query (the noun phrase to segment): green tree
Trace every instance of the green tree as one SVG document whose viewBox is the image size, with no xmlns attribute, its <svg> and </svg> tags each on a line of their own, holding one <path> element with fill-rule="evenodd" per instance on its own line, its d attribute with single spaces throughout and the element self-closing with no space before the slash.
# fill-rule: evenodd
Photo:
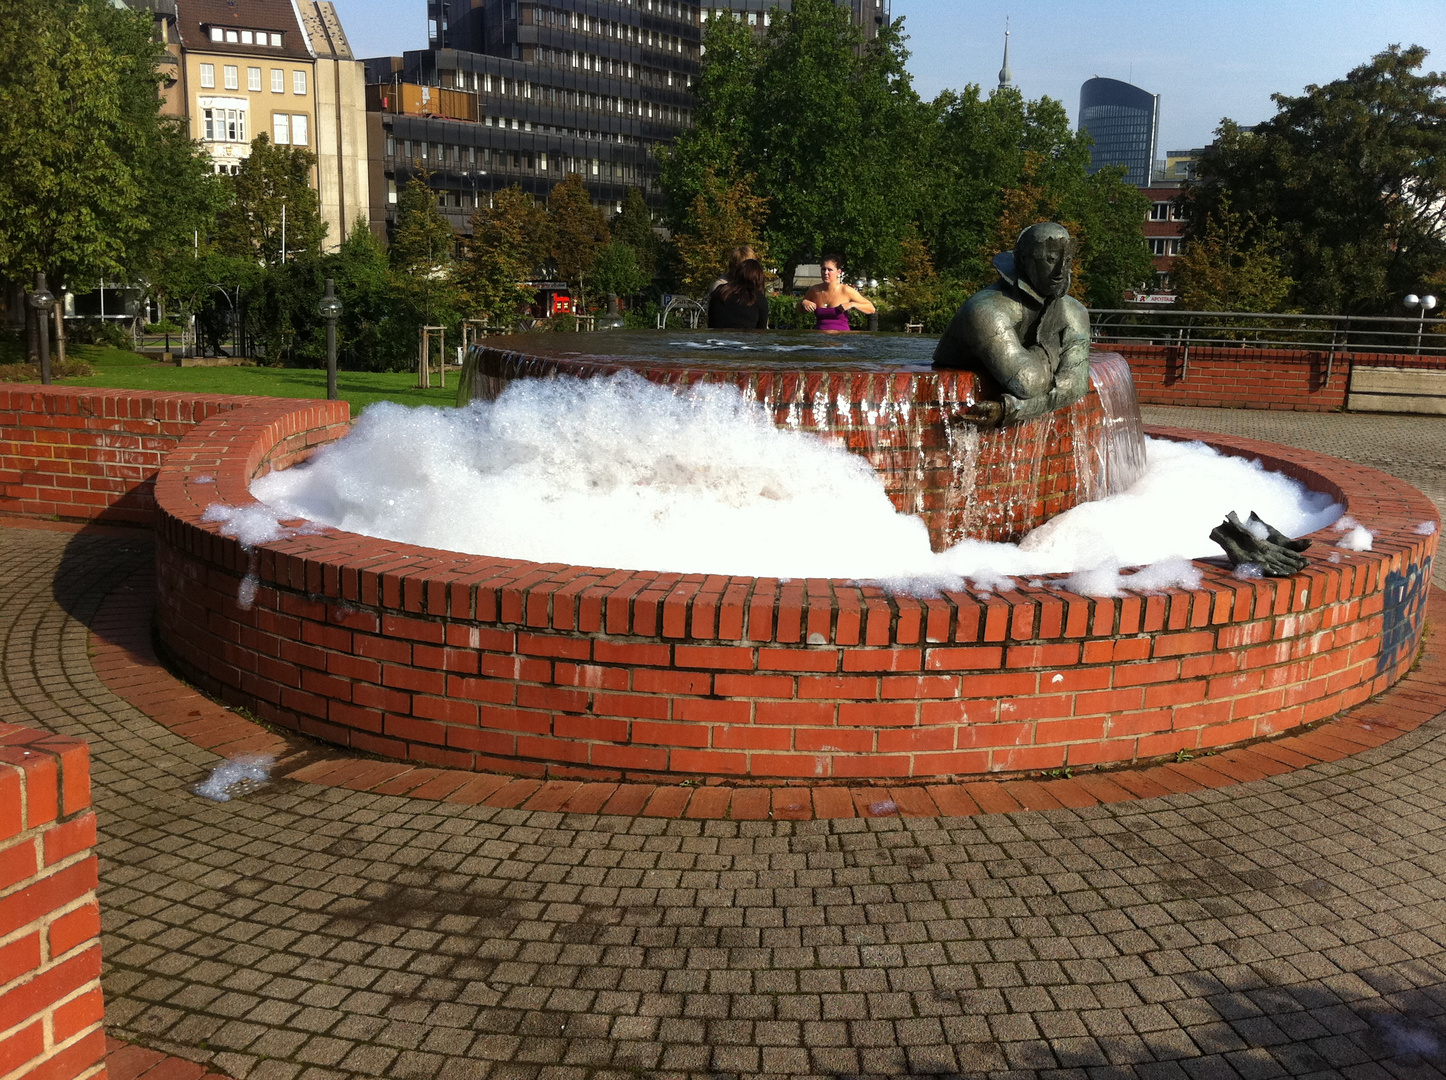
<svg viewBox="0 0 1446 1080">
<path fill-rule="evenodd" d="M 274 145 L 264 132 L 251 143 L 248 157 L 241 162 L 238 173 L 228 179 L 232 197 L 217 215 L 217 243 L 222 253 L 240 258 L 250 258 L 269 266 L 288 260 L 318 255 L 328 226 L 320 218 L 318 193 L 310 185 L 311 173 L 317 162 L 314 154 L 304 148 Z"/>
<path fill-rule="evenodd" d="M 1142 232 L 1149 201 L 1124 181 L 1122 169 L 1104 169 L 1089 175 L 1089 136 L 1072 130 L 1062 103 L 1046 98 L 1028 102 L 1014 89 L 1001 89 L 986 97 L 972 84 L 959 93 L 947 92 L 934 102 L 936 120 L 926 137 L 928 163 L 921 176 L 920 233 L 933 252 L 941 274 L 965 292 L 993 281 L 992 256 L 1013 246 L 1020 230 L 1038 221 L 1055 220 L 1069 228 L 1077 244 L 1072 292 L 1096 306 L 1117 307 L 1124 289 L 1150 278 L 1153 264 Z"/>
<path fill-rule="evenodd" d="M 1294 282 L 1286 275 L 1275 250 L 1278 246 L 1274 228 L 1233 210 L 1228 197 L 1222 199 L 1185 244 L 1174 270 L 1179 301 L 1185 309 L 1204 311 L 1280 312 Z"/>
<path fill-rule="evenodd" d="M 415 327 L 407 320 L 398 318 L 400 288 L 390 268 L 388 253 L 363 219 L 358 218 L 338 251 L 326 261 L 326 273 L 335 279 L 336 294 L 344 306 L 337 327 L 339 365 L 352 370 L 403 370 L 415 362 Z M 324 327 L 318 327 L 318 333 L 324 335 Z M 318 344 L 325 348 L 323 335 Z"/>
<path fill-rule="evenodd" d="M 8 0 L 1 11 L 6 31 L 0 35 L 0 183 L 0 276 L 28 283 L 37 271 L 47 272 L 52 289 L 63 285 L 79 292 L 105 277 L 143 284 L 178 243 L 208 229 L 218 198 L 218 183 L 179 122 L 160 117 L 157 66 L 162 47 L 151 37 L 151 15 L 96 0 Z"/>
<path fill-rule="evenodd" d="M 570 172 L 549 194 L 547 209 L 551 235 L 550 255 L 559 278 L 569 283 L 575 290 L 576 305 L 580 310 L 584 301 L 584 283 L 604 245 L 610 242 L 610 234 L 605 216 L 593 203 L 580 175 Z"/>
<path fill-rule="evenodd" d="M 1307 311 L 1387 314 L 1397 312 L 1401 296 L 1416 289 L 1446 262 L 1446 74 L 1421 71 L 1428 52 L 1419 46 L 1392 46 L 1336 81 L 1308 88 L 1299 96 L 1275 95 L 1276 116 L 1250 130 L 1223 119 L 1217 142 L 1198 165 L 1199 184 L 1192 190 L 1187 205 L 1189 239 L 1203 239 L 1225 200 L 1253 233 L 1240 242 L 1244 251 L 1264 239 L 1291 280 L 1290 303 Z M 1268 240 L 1265 230 L 1272 222 L 1276 233 Z"/>
<path fill-rule="evenodd" d="M 404 186 L 398 196 L 395 224 L 390 243 L 389 256 L 391 265 L 398 273 L 417 275 L 433 275 L 445 272 L 453 261 L 457 240 L 451 225 L 438 208 L 436 195 L 429 184 L 430 174 L 422 173 L 413 176 Z"/>
<path fill-rule="evenodd" d="M 634 248 L 620 240 L 614 240 L 599 252 L 592 269 L 592 280 L 595 288 L 604 293 L 622 297 L 630 296 L 638 292 L 651 280 L 651 276 L 644 273 L 639 265 Z"/>
<path fill-rule="evenodd" d="M 517 184 L 494 193 L 491 207 L 479 207 L 472 219 L 472 235 L 465 248 L 465 259 L 460 273 L 470 308 L 488 322 L 497 325 L 506 325 L 533 299 L 533 291 L 526 283 L 537 274 L 551 249 L 550 224 L 546 210 Z"/>
<path fill-rule="evenodd" d="M 754 193 L 752 175 L 736 176 L 720 175 L 710 168 L 705 171 L 686 220 L 686 230 L 674 237 L 683 286 L 692 294 L 699 296 L 726 271 L 730 251 L 739 246 L 752 246 L 761 260 L 767 259 L 767 250 L 760 238 L 768 214 L 769 200 Z"/>
<path fill-rule="evenodd" d="M 764 235 L 789 289 L 797 264 L 836 249 L 847 256 L 851 269 L 866 273 L 884 273 L 897 263 L 899 241 L 915 210 L 911 199 L 921 123 L 925 114 L 908 77 L 902 33 L 892 24 L 882 27 L 876 39 L 864 45 L 845 8 L 829 0 L 798 0 L 789 12 L 776 12 L 761 57 L 756 98 L 745 114 L 755 118 L 752 146 L 739 163 L 743 171 L 757 173 L 759 189 L 770 195 L 770 212 Z"/>
<path fill-rule="evenodd" d="M 611 233 L 614 241 L 619 241 L 630 247 L 639 270 L 644 276 L 644 285 L 652 281 L 656 272 L 662 250 L 662 242 L 654 227 L 651 213 L 640 188 L 632 187 L 627 190 L 621 211 L 611 221 Z"/>
<path fill-rule="evenodd" d="M 703 68 L 695 87 L 695 125 L 663 159 L 662 180 L 669 197 L 671 222 L 676 232 L 698 231 L 688 221 L 699 198 L 712 199 L 710 185 L 720 181 L 727 186 L 752 175 L 748 185 L 768 194 L 770 208 L 761 234 L 781 269 L 787 287 L 797 264 L 835 249 L 846 252 L 854 270 L 880 274 L 898 263 L 900 238 L 914 214 L 915 174 L 928 113 L 911 87 L 900 25 L 883 25 L 876 39 L 865 44 L 843 8 L 829 0 L 797 0 L 789 11 L 776 11 L 768 34 L 761 44 L 733 17 L 710 19 L 706 35 Z"/>
</svg>

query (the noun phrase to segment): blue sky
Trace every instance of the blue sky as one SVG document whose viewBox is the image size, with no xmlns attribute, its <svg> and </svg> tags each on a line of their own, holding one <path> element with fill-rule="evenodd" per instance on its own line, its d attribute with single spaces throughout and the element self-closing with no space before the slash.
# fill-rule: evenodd
<svg viewBox="0 0 1446 1080">
<path fill-rule="evenodd" d="M 1432 52 L 1427 67 L 1446 70 L 1446 25 L 1441 4 L 1416 0 L 1174 0 L 1005 0 L 1001 4 L 968 0 L 893 0 L 893 14 L 905 17 L 915 86 L 926 97 L 973 82 L 993 87 L 1001 62 L 1004 15 L 1010 16 L 1013 81 L 1030 98 L 1047 95 L 1063 101 L 1073 119 L 1077 115 L 1079 84 L 1094 75 L 1124 79 L 1161 96 L 1159 151 L 1204 145 L 1223 115 L 1248 124 L 1273 116 L 1271 92 L 1298 93 L 1308 84 L 1335 80 L 1390 44 L 1422 44 Z M 425 46 L 424 0 L 334 0 L 345 29 L 358 57 L 392 54 Z"/>
</svg>

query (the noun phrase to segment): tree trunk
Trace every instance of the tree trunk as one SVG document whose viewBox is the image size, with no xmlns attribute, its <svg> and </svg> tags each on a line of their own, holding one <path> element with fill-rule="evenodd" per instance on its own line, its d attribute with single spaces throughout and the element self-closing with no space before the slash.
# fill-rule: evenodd
<svg viewBox="0 0 1446 1080">
<path fill-rule="evenodd" d="M 797 267 L 797 263 L 793 261 L 789 261 L 784 264 L 782 270 L 782 294 L 786 296 L 793 296 L 795 274 Z"/>
<path fill-rule="evenodd" d="M 66 361 L 66 339 L 63 312 L 63 294 L 57 298 L 53 309 L 55 322 L 55 339 L 56 343 L 55 358 L 57 364 L 63 369 Z"/>
</svg>

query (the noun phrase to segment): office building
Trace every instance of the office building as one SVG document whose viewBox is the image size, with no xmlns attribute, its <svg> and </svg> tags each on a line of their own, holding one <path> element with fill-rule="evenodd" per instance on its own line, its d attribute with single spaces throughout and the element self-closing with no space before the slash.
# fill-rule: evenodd
<svg viewBox="0 0 1446 1080">
<path fill-rule="evenodd" d="M 1088 132 L 1094 141 L 1091 151 L 1091 174 L 1106 166 L 1125 165 L 1128 171 L 1125 182 L 1138 187 L 1146 187 L 1151 183 L 1158 121 L 1158 96 L 1120 80 L 1096 77 L 1085 82 L 1080 90 L 1079 129 Z"/>
<path fill-rule="evenodd" d="M 777 10 L 791 10 L 791 0 L 714 0 L 703 4 L 700 13 L 702 21 L 721 12 L 731 12 L 738 15 L 759 34 L 766 33 Z M 862 30 L 866 41 L 876 37 L 880 29 L 890 21 L 890 0 L 835 0 L 849 10 L 852 22 Z"/>
<path fill-rule="evenodd" d="M 426 174 L 455 230 L 469 231 L 472 212 L 498 189 L 517 184 L 541 199 L 571 171 L 582 175 L 596 203 L 610 209 L 620 206 L 628 186 L 641 187 L 652 204 L 661 205 L 654 154 L 691 121 L 689 87 L 698 69 L 700 30 L 697 4 L 667 0 L 550 0 L 549 4 L 501 0 L 429 0 L 428 29 L 433 48 L 366 61 L 374 222 L 394 217 L 398 190 L 415 175 Z"/>
<path fill-rule="evenodd" d="M 791 0 L 719 0 L 703 6 L 690 0 L 427 0 L 428 49 L 365 61 L 373 228 L 381 236 L 394 213 L 399 190 L 415 175 L 427 175 L 441 208 L 458 232 L 469 232 L 472 213 L 496 191 L 516 183 L 540 199 L 570 172 L 580 173 L 596 203 L 611 211 L 620 206 L 628 187 L 639 187 L 652 207 L 662 209 L 655 154 L 691 123 L 691 85 L 700 67 L 702 34 L 708 20 L 730 11 L 764 34 L 777 7 L 787 7 Z M 839 0 L 870 39 L 889 18 L 889 0 Z"/>
</svg>

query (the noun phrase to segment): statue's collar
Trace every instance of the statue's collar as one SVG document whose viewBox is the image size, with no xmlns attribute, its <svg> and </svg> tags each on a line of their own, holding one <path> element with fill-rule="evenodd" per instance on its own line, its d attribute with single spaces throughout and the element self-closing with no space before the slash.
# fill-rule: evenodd
<svg viewBox="0 0 1446 1080">
<path fill-rule="evenodd" d="M 1047 300 L 1038 293 L 1022 276 L 1017 273 L 1013 251 L 1006 251 L 997 254 L 993 257 L 992 264 L 1004 280 L 1016 289 L 1043 306 L 1047 306 Z"/>
</svg>

